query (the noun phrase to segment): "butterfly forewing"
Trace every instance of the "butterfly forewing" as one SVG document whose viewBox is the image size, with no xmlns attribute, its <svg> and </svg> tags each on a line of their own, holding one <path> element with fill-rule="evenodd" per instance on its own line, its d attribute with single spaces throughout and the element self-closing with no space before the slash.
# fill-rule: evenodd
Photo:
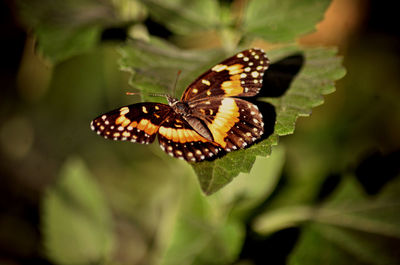
<svg viewBox="0 0 400 265">
<path fill-rule="evenodd" d="M 224 152 L 217 144 L 216 144 L 206 139 L 200 135 L 178 114 L 173 114 L 175 115 L 168 116 L 159 129 L 159 133 L 158 138 L 161 149 L 172 156 L 192 162 L 199 162 L 205 160 L 212 160 Z"/>
<path fill-rule="evenodd" d="M 140 103 L 126 106 L 125 106 L 102 115 L 93 120 L 91 124 L 91 129 L 95 131 L 100 135 L 107 139 L 136 142 L 146 144 L 153 142 L 158 131 L 159 127 L 169 113 L 173 111 L 170 106 L 159 103 Z"/>
<path fill-rule="evenodd" d="M 232 96 L 247 97 L 256 95 L 259 91 L 262 85 L 262 79 L 265 71 L 269 65 L 269 61 L 264 52 L 260 49 L 253 49 L 245 50 L 227 59 L 216 65 L 197 78 L 185 91 L 181 99 L 183 101 L 196 101 L 196 100 L 208 97 L 225 96 L 225 97 Z"/>
</svg>

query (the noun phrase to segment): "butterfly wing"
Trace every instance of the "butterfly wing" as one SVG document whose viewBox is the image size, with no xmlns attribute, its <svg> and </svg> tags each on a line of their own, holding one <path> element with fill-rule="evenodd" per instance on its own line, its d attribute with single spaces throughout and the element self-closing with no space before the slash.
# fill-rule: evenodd
<svg viewBox="0 0 400 265">
<path fill-rule="evenodd" d="M 168 105 L 159 103 L 139 103 L 122 107 L 104 114 L 98 117 L 91 122 L 91 129 L 107 139 L 136 142 L 146 144 L 153 142 L 161 124 L 173 110 Z"/>
<path fill-rule="evenodd" d="M 255 48 L 251 49 L 245 50 L 223 61 L 201 75 L 186 89 L 182 96 L 181 101 L 194 101 L 204 98 L 220 96 L 235 96 L 244 97 L 255 96 L 259 91 L 262 85 L 262 79 L 265 71 L 269 65 L 269 61 L 263 50 Z"/>
<path fill-rule="evenodd" d="M 212 160 L 222 154 L 223 150 L 216 144 L 203 137 L 194 130 L 184 119 L 181 115 L 174 113 L 165 120 L 160 127 L 159 130 L 158 138 L 161 149 L 172 156 L 192 162 L 199 162 L 205 160 Z"/>
<path fill-rule="evenodd" d="M 213 136 L 213 141 L 223 148 L 227 152 L 238 149 L 242 149 L 250 145 L 259 139 L 262 135 L 264 131 L 264 125 L 262 115 L 257 106 L 243 99 L 235 98 L 216 97 L 201 101 L 197 101 L 188 105 L 192 108 L 192 112 L 194 116 L 204 121 Z"/>
</svg>

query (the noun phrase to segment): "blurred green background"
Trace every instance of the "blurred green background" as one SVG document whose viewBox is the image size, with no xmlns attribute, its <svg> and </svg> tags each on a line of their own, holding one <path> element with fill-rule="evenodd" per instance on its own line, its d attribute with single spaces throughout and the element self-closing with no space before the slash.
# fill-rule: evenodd
<svg viewBox="0 0 400 265">
<path fill-rule="evenodd" d="M 123 94 L 134 89 L 129 84 L 130 75 L 120 69 L 120 46 L 127 35 L 145 39 L 150 35 L 156 35 L 182 48 L 205 52 L 216 47 L 234 45 L 236 36 L 228 30 L 218 33 L 231 41 L 223 42 L 214 31 L 199 33 L 177 32 L 183 29 L 171 23 L 166 26 L 151 17 L 140 1 L 86 1 L 86 6 L 80 6 L 79 1 L 70 1 L 84 11 L 85 16 L 62 17 L 67 6 L 52 7 L 51 1 L 32 1 L 29 9 L 21 1 L 1 1 L 1 49 L 0 78 L 2 90 L 0 101 L 0 264 L 304 264 L 400 264 L 400 136 L 400 39 L 395 3 L 370 0 L 333 0 L 316 32 L 296 40 L 304 46 L 337 46 L 347 72 L 345 77 L 336 83 L 336 92 L 325 97 L 325 104 L 314 109 L 311 117 L 297 119 L 295 134 L 280 138 L 270 157 L 258 157 L 251 172 L 247 174 L 242 173 L 223 189 L 208 197 L 202 194 L 195 174 L 188 164 L 165 155 L 156 144 L 148 146 L 103 140 L 89 129 L 89 122 L 100 113 L 140 100 Z M 64 22 L 89 24 L 70 46 L 65 44 L 68 34 L 48 43 L 42 36 L 52 36 L 54 28 L 42 26 L 28 15 L 43 12 L 34 17 L 46 16 L 54 24 L 60 26 Z M 233 6 L 233 12 L 239 12 L 248 1 L 220 1 L 222 6 Z M 250 43 L 268 50 L 276 47 L 272 43 L 256 40 Z M 214 19 L 200 17 L 198 24 L 186 26 L 201 28 Z M 142 1 L 152 4 L 156 13 L 157 1 Z M 111 5 L 115 4 L 120 8 L 112 12 Z M 54 14 L 47 14 L 46 10 L 59 10 Z M 65 45 L 64 54 L 56 52 Z M 31 27 L 41 29 L 34 33 Z M 48 52 L 44 57 L 41 48 Z"/>
</svg>

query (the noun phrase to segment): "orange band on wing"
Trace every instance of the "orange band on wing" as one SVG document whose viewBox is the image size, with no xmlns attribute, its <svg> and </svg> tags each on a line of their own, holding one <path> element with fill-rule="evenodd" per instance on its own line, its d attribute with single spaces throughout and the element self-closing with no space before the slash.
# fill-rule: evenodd
<svg viewBox="0 0 400 265">
<path fill-rule="evenodd" d="M 242 77 L 238 74 L 230 76 L 230 80 L 240 80 L 241 78 Z"/>
<path fill-rule="evenodd" d="M 137 129 L 141 130 L 150 135 L 152 135 L 158 131 L 159 126 L 154 125 L 150 120 L 146 119 L 142 119 L 138 124 L 134 124 L 134 122 L 133 122 L 129 125 L 132 127 L 137 127 Z M 136 126 L 131 126 L 133 125 L 138 125 Z"/>
<path fill-rule="evenodd" d="M 240 115 L 238 106 L 233 98 L 226 98 L 222 100 L 218 110 L 212 123 L 208 125 L 208 127 L 213 135 L 214 141 L 220 145 L 224 148 L 226 145 L 224 138 L 228 136 L 228 132 L 239 120 Z"/>
<path fill-rule="evenodd" d="M 115 124 L 117 125 L 122 124 L 120 125 L 124 127 L 126 126 L 131 122 L 130 120 L 123 115 L 120 116 L 116 119 Z"/>
<path fill-rule="evenodd" d="M 226 81 L 221 84 L 221 89 L 224 90 L 225 94 L 225 96 L 235 96 L 240 94 L 243 92 L 243 88 L 241 85 L 239 80 L 232 80 L 230 81 Z"/>
<path fill-rule="evenodd" d="M 133 127 L 133 128 L 137 127 L 138 123 L 135 121 L 133 121 L 129 126 Z"/>
<path fill-rule="evenodd" d="M 232 65 L 226 68 L 226 70 L 228 70 L 230 75 L 235 75 L 243 72 L 243 65 L 241 64 L 236 64 Z"/>
<path fill-rule="evenodd" d="M 168 140 L 172 140 L 174 142 L 184 143 L 189 142 L 195 142 L 199 141 L 204 142 L 208 142 L 208 140 L 203 137 L 193 130 L 191 129 L 178 129 L 161 126 L 159 129 L 159 134 L 168 139 Z"/>
</svg>

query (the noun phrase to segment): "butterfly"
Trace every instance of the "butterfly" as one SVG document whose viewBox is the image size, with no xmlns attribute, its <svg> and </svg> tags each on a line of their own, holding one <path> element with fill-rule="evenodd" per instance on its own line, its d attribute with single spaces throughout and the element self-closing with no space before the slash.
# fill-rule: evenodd
<svg viewBox="0 0 400 265">
<path fill-rule="evenodd" d="M 257 106 L 240 97 L 252 97 L 258 94 L 262 85 L 264 71 L 269 67 L 269 61 L 263 50 L 256 48 L 252 48 L 238 53 L 216 65 L 201 75 L 186 88 L 180 100 L 165 94 L 168 104 L 148 102 L 134 104 L 121 107 L 99 116 L 91 122 L 91 129 L 107 139 L 148 144 L 152 143 L 158 134 L 158 139 L 161 149 L 171 156 L 191 162 L 200 162 L 206 160 L 212 160 L 234 150 L 246 148 L 259 139 L 264 132 L 263 117 Z"/>
</svg>

